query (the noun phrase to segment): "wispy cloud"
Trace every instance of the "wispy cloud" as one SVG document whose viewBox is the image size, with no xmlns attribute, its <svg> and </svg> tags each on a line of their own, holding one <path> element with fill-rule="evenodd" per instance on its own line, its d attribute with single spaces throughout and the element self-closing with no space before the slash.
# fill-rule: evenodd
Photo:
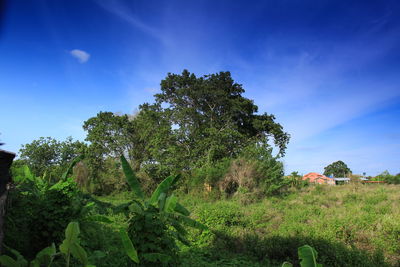
<svg viewBox="0 0 400 267">
<path fill-rule="evenodd" d="M 126 5 L 120 1 L 96 1 L 97 4 L 105 10 L 113 14 L 119 18 L 127 22 L 134 27 L 147 34 L 159 40 L 164 44 L 168 44 L 169 40 L 166 36 L 161 30 L 156 27 L 153 27 L 149 24 L 142 20 L 131 11 L 130 7 Z"/>
<path fill-rule="evenodd" d="M 312 137 L 348 121 L 375 111 L 379 109 L 392 99 L 400 96 L 399 78 L 385 72 L 379 67 L 382 62 L 391 52 L 398 43 L 399 33 L 392 32 L 384 37 L 370 36 L 360 36 L 354 40 L 347 42 L 337 42 L 328 52 L 325 48 L 312 53 L 300 52 L 288 58 L 275 59 L 280 55 L 275 55 L 272 60 L 275 64 L 272 77 L 264 74 L 264 79 L 261 71 L 255 79 L 259 83 L 254 85 L 257 90 L 257 98 L 261 111 L 265 110 L 269 112 L 276 113 L 278 117 L 292 134 L 292 141 L 301 140 Z M 267 67 L 264 73 L 269 73 Z M 372 42 L 375 38 L 380 40 Z M 271 55 L 266 61 L 271 60 Z"/>
<path fill-rule="evenodd" d="M 85 51 L 79 49 L 75 49 L 70 51 L 70 55 L 77 59 L 82 64 L 87 62 L 90 58 L 90 54 Z"/>
</svg>

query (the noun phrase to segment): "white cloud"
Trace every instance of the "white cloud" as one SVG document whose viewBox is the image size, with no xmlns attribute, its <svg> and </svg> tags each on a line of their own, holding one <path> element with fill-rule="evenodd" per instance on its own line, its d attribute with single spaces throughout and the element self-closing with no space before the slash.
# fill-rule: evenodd
<svg viewBox="0 0 400 267">
<path fill-rule="evenodd" d="M 77 49 L 75 49 L 70 51 L 70 54 L 77 59 L 81 63 L 85 63 L 89 60 L 90 56 L 90 54 L 85 51 Z"/>
</svg>

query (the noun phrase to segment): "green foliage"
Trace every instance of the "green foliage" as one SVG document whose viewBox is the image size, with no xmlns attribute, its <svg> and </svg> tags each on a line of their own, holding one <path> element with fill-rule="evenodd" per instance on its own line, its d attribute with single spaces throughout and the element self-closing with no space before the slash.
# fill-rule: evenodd
<svg viewBox="0 0 400 267">
<path fill-rule="evenodd" d="M 63 231 L 69 222 L 81 218 L 83 208 L 86 203 L 79 191 L 74 181 L 70 177 L 65 181 L 60 181 L 54 184 L 50 183 L 42 177 L 37 177 L 31 174 L 28 167 L 24 166 L 23 169 L 26 177 L 20 177 L 15 189 L 11 191 L 9 196 L 10 202 L 7 212 L 6 220 L 7 230 L 5 233 L 5 244 L 11 244 L 16 249 L 31 259 L 40 249 L 49 245 L 53 242 L 58 242 L 62 239 Z"/>
<path fill-rule="evenodd" d="M 302 179 L 302 175 L 299 175 L 297 171 L 294 171 L 288 176 L 287 177 L 289 184 L 292 187 L 299 189 L 301 188 L 309 185 L 309 181 L 308 180 L 304 180 Z"/>
<path fill-rule="evenodd" d="M 305 245 L 303 246 L 298 248 L 298 254 L 301 261 L 300 263 L 301 267 L 322 267 L 322 264 L 318 264 L 317 261 L 317 256 L 318 254 L 316 250 L 310 246 L 309 245 Z"/>
<path fill-rule="evenodd" d="M 318 251 L 318 262 L 326 266 L 396 266 L 399 259 L 398 229 L 400 229 L 400 210 L 394 199 L 397 199 L 398 186 L 378 186 L 346 185 L 342 187 L 323 186 L 319 189 L 310 186 L 283 196 L 265 198 L 244 206 L 239 199 L 233 198 L 226 200 L 211 201 L 196 198 L 192 195 L 188 195 L 181 200 L 192 212 L 194 218 L 208 226 L 209 230 L 200 233 L 190 230 L 188 238 L 193 244 L 188 255 L 201 255 L 208 263 L 202 266 L 210 266 L 227 258 L 235 259 L 240 256 L 253 260 L 247 266 L 256 266 L 262 262 L 269 260 L 270 265 L 266 264 L 260 266 L 280 266 L 284 261 L 291 262 L 295 267 L 300 265 L 297 253 L 297 248 L 307 243 Z M 349 193 L 356 195 L 357 201 L 347 201 Z M 224 262 L 221 266 L 230 266 Z M 246 266 L 238 264 L 233 266 Z"/>
<path fill-rule="evenodd" d="M 178 248 L 175 243 L 174 237 L 171 233 L 163 216 L 156 207 L 150 205 L 147 209 L 140 213 L 136 213 L 129 221 L 128 232 L 129 236 L 132 241 L 133 245 L 137 250 L 137 253 L 143 266 L 149 266 L 166 265 L 173 266 L 177 264 L 178 256 Z M 145 256 L 150 253 L 155 253 L 165 255 L 169 257 L 163 258 L 147 257 Z"/>
<path fill-rule="evenodd" d="M 223 180 L 224 177 L 228 171 L 231 164 L 231 159 L 227 158 L 220 160 L 213 163 L 207 163 L 200 167 L 193 170 L 189 181 L 191 189 L 199 189 L 197 188 L 203 189 L 204 182 L 210 185 L 216 185 L 219 181 Z"/>
<path fill-rule="evenodd" d="M 272 148 L 265 144 L 252 144 L 245 148 L 238 159 L 233 161 L 228 172 L 222 184 L 224 191 L 229 194 L 235 193 L 236 191 L 243 192 L 252 192 L 261 195 L 273 195 L 278 193 L 288 184 L 283 178 L 283 164 L 279 161 L 277 157 L 272 156 Z"/>
<path fill-rule="evenodd" d="M 35 259 L 28 263 L 28 261 L 16 250 L 6 247 L 17 259 L 14 259 L 7 255 L 0 255 L 0 263 L 6 267 L 37 267 L 44 266 L 49 267 L 53 265 L 53 262 L 56 257 L 61 254 L 63 255 L 66 263 L 65 266 L 69 267 L 70 265 L 71 254 L 75 258 L 81 262 L 84 267 L 94 267 L 93 265 L 89 265 L 86 251 L 80 246 L 79 233 L 80 233 L 79 226 L 78 222 L 70 222 L 65 230 L 65 238 L 62 243 L 59 247 L 59 254 L 57 251 L 56 247 L 54 243 L 50 246 L 43 249 L 37 253 Z"/>
<path fill-rule="evenodd" d="M 385 181 L 386 183 L 393 184 L 400 184 L 400 174 L 394 175 L 392 175 L 386 170 L 372 179 L 372 180 L 379 181 Z"/>
<path fill-rule="evenodd" d="M 335 177 L 347 177 L 350 173 L 351 175 L 351 171 L 348 167 L 344 162 L 339 160 L 339 161 L 334 162 L 324 168 L 324 175 L 329 176 L 329 175 L 333 175 Z"/>
<path fill-rule="evenodd" d="M 261 137 L 272 136 L 282 155 L 283 155 L 290 136 L 284 132 L 282 126 L 274 121 L 275 116 L 266 114 L 256 115 L 258 108 L 253 101 L 242 96 L 244 90 L 241 85 L 234 82 L 229 71 L 197 77 L 185 69 L 181 75 L 169 73 L 165 79 L 161 81 L 161 93 L 155 95 L 157 105 L 166 104 L 167 108 L 161 109 L 168 117 L 172 125 L 178 125 L 174 132 L 180 142 L 181 152 L 180 158 L 186 162 L 192 163 L 205 158 L 212 161 L 236 155 L 249 140 L 254 137 Z"/>
<path fill-rule="evenodd" d="M 201 77 L 197 77 L 185 70 L 181 75 L 169 74 L 161 83 L 161 93 L 155 95 L 155 104 L 144 103 L 140 106 L 138 112 L 133 115 L 119 115 L 109 112 L 101 112 L 84 122 L 83 129 L 88 132 L 86 140 L 91 143 L 86 151 L 87 157 L 86 161 L 91 173 L 91 180 L 99 179 L 102 173 L 107 171 L 103 163 L 108 158 L 116 158 L 122 155 L 128 156 L 135 172 L 145 174 L 140 176 L 145 177 L 150 188 L 170 175 L 179 171 L 190 171 L 197 167 L 208 164 L 210 170 L 203 170 L 208 173 L 206 180 L 215 180 L 221 173 L 213 173 L 213 164 L 227 158 L 236 158 L 249 143 L 265 143 L 269 140 L 273 141 L 279 151 L 280 156 L 284 155 L 289 136 L 271 114 L 257 114 L 258 107 L 249 99 L 242 96 L 244 90 L 241 85 L 234 82 L 229 72 L 222 72 Z M 142 187 L 142 191 L 152 191 Z"/>
<path fill-rule="evenodd" d="M 122 242 L 126 253 L 129 257 L 130 259 L 136 263 L 139 263 L 139 259 L 136 251 L 129 237 L 127 232 L 123 229 L 121 229 L 120 232 Z"/>
<path fill-rule="evenodd" d="M 84 155 L 80 155 L 78 156 L 72 160 L 66 171 L 64 172 L 61 178 L 62 181 L 66 181 L 67 178 L 71 173 L 73 169 L 73 168 L 76 164 L 84 159 Z"/>
<path fill-rule="evenodd" d="M 87 133 L 86 140 L 91 143 L 89 149 L 96 154 L 97 158 L 101 159 L 107 156 L 116 157 L 129 152 L 132 148 L 132 142 L 135 137 L 135 129 L 128 115 L 118 115 L 111 112 L 99 112 L 96 117 L 93 117 L 84 122 L 83 128 Z"/>
<path fill-rule="evenodd" d="M 123 242 L 124 246 L 128 253 L 129 257 L 137 263 L 139 262 L 145 266 L 157 266 L 161 264 L 168 266 L 175 266 L 178 261 L 178 248 L 175 241 L 176 239 L 185 244 L 189 243 L 184 236 L 188 233 L 182 225 L 186 225 L 194 228 L 205 229 L 205 226 L 188 217 L 189 213 L 183 206 L 178 203 L 177 197 L 172 194 L 173 188 L 180 176 L 178 175 L 168 177 L 161 182 L 151 195 L 150 199 L 146 200 L 140 186 L 139 182 L 130 166 L 124 156 L 120 156 L 125 175 L 135 195 L 134 200 L 124 205 L 129 205 L 131 216 L 128 222 L 128 235 L 132 241 L 132 246 L 128 243 L 124 232 L 122 232 Z M 135 255 L 136 250 L 138 257 L 137 261 Z"/>
<path fill-rule="evenodd" d="M 121 158 L 122 167 L 127 181 L 132 190 L 135 194 L 137 198 L 143 199 L 144 195 L 141 189 L 140 184 L 137 178 L 129 164 L 123 155 L 121 155 L 120 160 Z"/>
<path fill-rule="evenodd" d="M 88 264 L 88 260 L 86 251 L 80 246 L 79 234 L 80 234 L 79 224 L 76 222 L 70 222 L 67 227 L 65 231 L 65 238 L 62 243 L 59 247 L 60 252 L 64 255 L 66 262 L 66 266 L 68 267 L 70 265 L 70 261 L 71 255 L 75 258 L 79 260 L 83 265 L 83 266 L 87 266 Z"/>
<path fill-rule="evenodd" d="M 303 267 L 322 267 L 322 264 L 318 264 L 316 260 L 317 260 L 317 251 L 310 246 L 309 245 L 305 245 L 303 246 L 298 248 L 298 253 L 300 261 L 300 266 Z M 290 267 L 294 266 L 292 264 L 288 262 L 284 262 L 281 267 Z"/>
<path fill-rule="evenodd" d="M 82 142 L 76 141 L 69 137 L 64 141 L 60 142 L 50 137 L 46 138 L 42 137 L 37 140 L 35 140 L 28 144 L 23 145 L 20 151 L 20 157 L 30 168 L 36 176 L 42 176 L 46 171 L 48 176 L 60 178 L 68 163 L 70 162 L 85 150 L 85 146 Z"/>
</svg>

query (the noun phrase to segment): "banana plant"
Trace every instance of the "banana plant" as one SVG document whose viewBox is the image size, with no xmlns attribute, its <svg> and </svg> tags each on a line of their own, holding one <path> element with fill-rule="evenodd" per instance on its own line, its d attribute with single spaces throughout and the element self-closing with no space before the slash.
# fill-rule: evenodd
<svg viewBox="0 0 400 267">
<path fill-rule="evenodd" d="M 5 246 L 15 257 L 15 259 L 7 255 L 0 255 L 0 264 L 5 267 L 40 267 L 44 266 L 48 267 L 52 266 L 53 262 L 56 257 L 60 255 L 64 256 L 66 267 L 70 267 L 70 260 L 72 256 L 82 263 L 84 267 L 96 267 L 88 263 L 87 254 L 85 250 L 80 246 L 79 237 L 80 230 L 79 229 L 79 224 L 76 222 L 70 222 L 67 227 L 65 231 L 65 239 L 59 247 L 59 251 L 58 253 L 54 243 L 50 246 L 45 248 L 38 253 L 33 261 L 29 262 L 17 251 L 9 247 Z"/>
<path fill-rule="evenodd" d="M 179 179 L 181 175 L 173 175 L 168 177 L 162 181 L 147 200 L 141 188 L 140 183 L 131 167 L 123 155 L 119 158 L 121 159 L 122 167 L 128 183 L 131 188 L 134 195 L 134 199 L 127 203 L 120 205 L 121 208 L 128 209 L 130 213 L 137 214 L 143 214 L 151 206 L 157 208 L 159 213 L 168 225 L 169 225 L 174 229 L 171 233 L 174 237 L 185 245 L 189 245 L 189 242 L 186 238 L 187 232 L 182 225 L 184 225 L 202 230 L 208 229 L 206 226 L 189 217 L 190 213 L 187 209 L 178 202 L 178 198 L 172 193 L 173 187 Z M 136 251 L 126 231 L 121 229 L 121 237 L 123 241 L 125 249 L 128 255 L 134 262 L 139 263 Z M 158 253 L 147 253 L 150 255 L 143 255 L 147 257 L 163 257 L 168 255 L 162 255 Z"/>
<path fill-rule="evenodd" d="M 303 267 L 322 267 L 322 264 L 317 263 L 317 258 L 318 254 L 316 250 L 310 246 L 309 245 L 305 245 L 303 246 L 298 248 L 298 255 L 300 260 L 300 266 Z M 294 266 L 292 264 L 288 262 L 284 262 L 281 267 L 290 267 Z"/>
</svg>

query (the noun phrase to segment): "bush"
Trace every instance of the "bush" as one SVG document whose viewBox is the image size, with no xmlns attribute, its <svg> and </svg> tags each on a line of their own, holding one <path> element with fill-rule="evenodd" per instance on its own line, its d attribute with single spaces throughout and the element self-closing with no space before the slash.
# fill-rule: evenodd
<svg viewBox="0 0 400 267">
<path fill-rule="evenodd" d="M 385 181 L 386 183 L 393 184 L 400 184 L 400 174 L 395 175 L 391 175 L 387 170 L 373 178 L 372 180 L 381 181 Z"/>
<path fill-rule="evenodd" d="M 20 184 L 13 190 L 10 193 L 5 225 L 6 225 L 4 244 L 14 248 L 19 251 L 24 255 L 31 258 L 41 249 L 48 246 L 53 242 L 58 242 L 62 240 L 64 230 L 69 222 L 80 218 L 82 209 L 85 203 L 81 197 L 75 182 L 71 178 L 65 181 L 61 181 L 51 186 L 39 178 L 34 181 L 27 180 Z"/>
<path fill-rule="evenodd" d="M 178 258 L 178 249 L 174 237 L 167 227 L 167 222 L 165 221 L 156 207 L 150 205 L 144 213 L 134 215 L 129 221 L 128 233 L 131 238 L 133 244 L 137 251 L 142 266 L 160 266 L 161 263 L 164 266 L 176 266 L 179 261 Z M 149 257 L 150 254 L 157 255 L 164 255 L 163 260 L 156 257 Z"/>
<path fill-rule="evenodd" d="M 267 145 L 254 144 L 247 147 L 242 153 L 238 159 L 232 161 L 227 173 L 224 178 L 220 183 L 220 190 L 225 192 L 228 196 L 240 191 L 247 193 L 249 192 L 253 192 L 259 195 L 271 195 L 278 194 L 284 186 L 285 186 L 289 183 L 283 179 L 283 165 L 276 157 L 272 156 L 272 148 Z"/>
<path fill-rule="evenodd" d="M 121 166 L 120 162 L 113 158 L 107 158 L 103 164 L 102 171 L 98 171 L 95 178 L 92 173 L 88 175 L 90 176 L 79 179 L 78 173 L 82 171 L 80 165 L 76 166 L 74 170 L 74 175 L 78 181 L 84 181 L 79 184 L 85 185 L 81 188 L 88 192 L 98 195 L 109 195 L 109 194 L 121 192 L 128 189 L 128 186 L 121 170 Z"/>
<path fill-rule="evenodd" d="M 222 180 L 226 174 L 228 170 L 231 163 L 231 160 L 227 158 L 221 160 L 214 163 L 209 163 L 199 168 L 193 170 L 190 179 L 189 183 L 191 189 L 198 188 L 202 188 L 206 183 L 212 187 L 216 186 L 218 182 Z"/>
</svg>

